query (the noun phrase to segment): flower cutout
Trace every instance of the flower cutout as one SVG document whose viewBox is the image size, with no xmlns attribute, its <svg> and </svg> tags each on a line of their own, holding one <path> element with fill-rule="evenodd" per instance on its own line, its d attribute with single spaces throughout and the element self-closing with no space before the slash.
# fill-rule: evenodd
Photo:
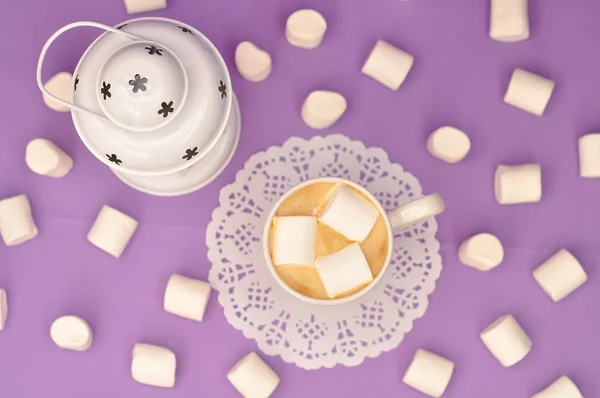
<svg viewBox="0 0 600 398">
<path fill-rule="evenodd" d="M 158 114 L 162 114 L 165 119 L 168 115 L 168 114 L 174 112 L 174 108 L 172 107 L 173 103 L 173 101 L 171 101 L 167 104 L 166 102 L 162 102 L 161 105 L 162 109 L 158 111 Z"/>
<path fill-rule="evenodd" d="M 193 35 L 193 32 L 189 29 L 185 27 L 181 26 L 177 26 L 182 30 L 183 33 L 188 33 L 192 35 Z"/>
<path fill-rule="evenodd" d="M 74 82 L 74 91 L 76 91 L 77 86 L 79 82 L 79 78 L 77 77 L 80 75 L 76 75 Z"/>
<path fill-rule="evenodd" d="M 118 29 L 120 30 L 129 24 L 124 24 L 119 26 L 115 29 Z"/>
<path fill-rule="evenodd" d="M 107 84 L 107 83 L 103 81 L 103 85 L 101 89 L 101 94 L 103 95 L 103 99 L 106 100 L 106 99 L 111 97 L 110 88 L 111 88 L 111 84 Z"/>
<path fill-rule="evenodd" d="M 157 46 L 152 45 L 152 46 L 145 47 L 146 50 L 150 50 L 148 52 L 148 54 L 152 55 L 156 54 L 160 56 L 162 56 L 162 51 L 164 51 L 165 50 L 155 47 Z"/>
<path fill-rule="evenodd" d="M 142 78 L 139 74 L 134 75 L 134 79 L 129 81 L 129 85 L 133 86 L 133 93 L 137 93 L 139 90 L 144 91 L 147 89 L 145 85 L 148 81 L 149 80 L 145 77 Z"/>
<path fill-rule="evenodd" d="M 122 162 L 122 160 L 118 159 L 117 155 L 115 154 L 110 154 L 112 155 L 106 154 L 107 157 L 109 161 L 115 163 L 116 165 L 120 165 Z"/>
<path fill-rule="evenodd" d="M 226 97 L 227 96 L 226 89 L 227 91 L 227 87 L 221 79 L 218 89 L 221 94 L 221 97 L 222 99 Z"/>
<path fill-rule="evenodd" d="M 194 147 L 193 149 L 186 149 L 186 154 L 181 158 L 189 161 L 190 160 L 195 156 L 198 155 L 198 151 L 197 153 L 198 147 Z"/>
</svg>

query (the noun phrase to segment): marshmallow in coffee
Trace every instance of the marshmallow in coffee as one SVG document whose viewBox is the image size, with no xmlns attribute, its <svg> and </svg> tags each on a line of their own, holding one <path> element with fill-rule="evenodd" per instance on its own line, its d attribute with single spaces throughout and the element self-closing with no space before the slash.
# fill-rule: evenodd
<svg viewBox="0 0 600 398">
<path fill-rule="evenodd" d="M 330 298 L 335 298 L 347 292 L 351 291 L 358 290 L 368 284 L 373 280 L 373 276 L 366 258 L 359 244 L 353 243 L 340 250 L 326 256 L 318 257 L 315 261 L 315 266 L 320 276 L 327 293 Z"/>
<path fill-rule="evenodd" d="M 287 216 L 283 217 L 276 217 L 273 222 L 274 234 L 274 241 L 272 257 L 275 266 L 284 265 L 312 266 L 316 255 L 317 218 L 313 216 Z"/>
<path fill-rule="evenodd" d="M 368 201 L 359 194 L 344 185 L 339 185 L 331 196 L 328 203 L 320 216 L 319 221 L 327 225 L 352 241 L 361 242 L 367 237 L 375 224 L 379 215 L 378 210 Z"/>
</svg>

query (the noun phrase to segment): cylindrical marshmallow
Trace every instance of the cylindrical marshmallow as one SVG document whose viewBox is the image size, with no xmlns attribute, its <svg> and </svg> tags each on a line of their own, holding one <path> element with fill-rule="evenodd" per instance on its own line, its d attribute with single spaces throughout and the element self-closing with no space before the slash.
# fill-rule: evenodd
<svg viewBox="0 0 600 398">
<path fill-rule="evenodd" d="M 473 236 L 464 241 L 459 248 L 458 254 L 460 261 L 464 264 L 482 271 L 488 271 L 496 267 L 502 262 L 504 255 L 503 246 L 497 237 L 488 233 L 482 233 Z"/>
<path fill-rule="evenodd" d="M 5 290 L 0 288 L 0 331 L 4 329 L 8 315 L 8 303 L 7 294 Z"/>
<path fill-rule="evenodd" d="M 199 322 L 203 320 L 204 313 L 210 296 L 211 288 L 209 283 L 199 280 L 185 277 L 181 275 L 173 274 L 169 280 L 165 291 L 164 300 L 164 310 L 170 313 Z"/>
<path fill-rule="evenodd" d="M 310 93 L 305 100 L 301 109 L 301 114 L 302 118 L 307 125 L 316 129 L 324 129 L 330 127 L 337 122 L 347 109 L 347 104 L 346 100 L 341 94 L 330 91 L 318 90 Z"/>
<path fill-rule="evenodd" d="M 439 194 L 435 193 L 420 198 L 402 205 L 395 209 L 388 211 L 387 215 L 394 230 L 399 231 L 421 222 L 431 217 L 433 217 L 443 212 L 445 208 L 445 204 L 442 198 Z"/>
<path fill-rule="evenodd" d="M 600 133 L 595 134 L 590 134 L 580 137 L 578 146 L 579 150 L 579 158 L 580 176 L 588 178 L 600 178 Z"/>
<path fill-rule="evenodd" d="M 58 347 L 71 350 L 80 351 L 86 351 L 92 345 L 93 339 L 92 329 L 86 321 L 79 317 L 75 316 L 64 316 L 55 320 L 52 324 L 50 330 L 51 338 Z"/>
<path fill-rule="evenodd" d="M 319 275 L 327 293 L 330 298 L 335 298 L 343 294 L 365 286 L 373 280 L 373 276 L 370 268 L 363 251 L 358 243 L 353 243 L 338 251 L 328 255 L 316 258 L 315 263 L 315 267 Z"/>
<path fill-rule="evenodd" d="M 0 201 L 0 233 L 4 242 L 8 246 L 13 246 L 18 245 L 36 237 L 38 233 L 38 229 L 32 216 L 30 204 L 26 195 L 18 195 Z"/>
<path fill-rule="evenodd" d="M 502 42 L 516 42 L 526 40 L 529 36 L 528 0 L 491 0 L 490 37 L 495 40 Z"/>
<path fill-rule="evenodd" d="M 46 139 L 39 138 L 30 141 L 26 148 L 26 163 L 31 170 L 36 173 L 41 175 L 58 178 L 66 176 L 72 168 L 73 164 L 73 159 L 52 142 Z"/>
<path fill-rule="evenodd" d="M 117 258 L 122 254 L 137 227 L 138 223 L 135 219 L 109 206 L 105 205 L 101 210 L 89 232 L 87 238 L 94 245 Z"/>
<path fill-rule="evenodd" d="M 495 182 L 494 189 L 497 202 L 502 205 L 540 202 L 542 195 L 542 177 L 540 164 L 523 164 L 521 165 L 499 165 L 496 170 L 495 175 Z"/>
<path fill-rule="evenodd" d="M 439 398 L 443 395 L 451 379 L 454 367 L 454 363 L 447 359 L 423 349 L 418 349 L 412 361 L 403 378 L 403 382 L 413 388 L 431 397 Z"/>
<path fill-rule="evenodd" d="M 362 73 L 367 75 L 384 85 L 393 90 L 397 90 L 405 80 L 413 64 L 414 60 L 413 56 L 401 50 L 382 40 L 379 40 L 370 54 L 362 69 Z"/>
<path fill-rule="evenodd" d="M 272 227 L 273 229 L 273 249 L 272 258 L 274 265 L 312 266 L 316 256 L 316 241 L 317 219 L 313 216 L 287 216 L 283 217 L 275 217 Z"/>
<path fill-rule="evenodd" d="M 243 77 L 247 80 L 254 82 L 258 82 L 267 78 L 271 72 L 272 68 L 272 62 L 269 54 L 252 43 L 248 41 L 244 41 L 237 45 L 235 52 L 235 63 L 239 73 Z"/>
<path fill-rule="evenodd" d="M 227 378 L 237 391 L 245 398 L 269 398 L 278 386 L 280 380 L 277 374 L 255 353 L 251 352 L 237 363 L 227 374 Z"/>
<path fill-rule="evenodd" d="M 124 0 L 125 5 L 127 13 L 131 14 L 134 13 L 153 11 L 166 8 L 167 6 L 167 0 Z"/>
<path fill-rule="evenodd" d="M 572 254 L 566 250 L 562 249 L 555 254 L 534 270 L 533 276 L 540 286 L 554 302 L 558 302 L 573 292 L 587 281 L 587 275 L 584 269 L 577 259 Z"/>
<path fill-rule="evenodd" d="M 449 126 L 444 126 L 434 131 L 427 140 L 427 150 L 435 157 L 448 163 L 456 163 L 462 160 L 467 155 L 470 150 L 471 145 L 469 137 L 462 131 L 456 128 Z"/>
<path fill-rule="evenodd" d="M 480 337 L 488 349 L 501 364 L 505 367 L 509 367 L 514 365 L 519 362 L 528 354 L 532 347 L 532 341 L 516 320 L 512 315 L 503 315 L 481 332 Z"/>
<path fill-rule="evenodd" d="M 323 16 L 317 11 L 310 9 L 302 9 L 304 10 L 299 10 L 290 15 L 287 20 L 285 34 L 289 43 L 295 46 L 308 49 L 312 49 L 320 45 L 323 39 L 327 29 L 327 23 Z"/>
<path fill-rule="evenodd" d="M 60 72 L 47 81 L 44 86 L 47 91 L 56 97 L 65 101 L 71 102 L 72 92 L 74 88 L 73 83 L 73 77 L 70 73 L 64 72 Z M 50 97 L 43 95 L 43 100 L 48 107 L 59 112 L 69 112 L 70 108 L 61 104 L 60 104 Z"/>
<path fill-rule="evenodd" d="M 567 376 L 562 376 L 545 389 L 532 396 L 532 398 L 583 398 L 583 396 L 576 384 Z"/>
<path fill-rule="evenodd" d="M 550 100 L 555 84 L 553 81 L 522 69 L 516 68 L 513 73 L 506 93 L 504 99 L 506 103 L 533 114 L 539 116 L 543 114 L 547 105 Z"/>
<path fill-rule="evenodd" d="M 176 365 L 176 356 L 172 351 L 166 348 L 150 344 L 136 343 L 133 349 L 131 371 L 133 379 L 139 383 L 159 387 L 172 387 L 175 385 Z"/>
</svg>

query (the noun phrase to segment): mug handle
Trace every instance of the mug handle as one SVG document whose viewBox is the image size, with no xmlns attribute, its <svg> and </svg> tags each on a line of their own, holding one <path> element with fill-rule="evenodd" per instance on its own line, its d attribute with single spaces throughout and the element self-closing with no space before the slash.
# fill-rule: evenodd
<svg viewBox="0 0 600 398">
<path fill-rule="evenodd" d="M 43 63 L 50 45 L 62 34 L 72 29 L 79 27 L 95 27 L 114 33 L 122 35 L 134 41 L 142 41 L 146 39 L 118 29 L 102 24 L 94 22 L 82 21 L 72 23 L 65 26 L 56 31 L 46 42 L 40 54 L 37 65 L 37 83 L 39 88 L 43 94 L 53 99 L 54 101 L 71 109 L 89 115 L 97 117 L 110 122 L 110 121 L 107 117 L 84 108 L 82 108 L 68 101 L 59 98 L 50 93 L 44 86 L 42 79 L 42 71 Z"/>
<path fill-rule="evenodd" d="M 387 212 L 393 231 L 400 231 L 409 227 L 426 219 L 442 213 L 446 207 L 441 196 L 437 192 L 420 198 L 400 206 Z"/>
</svg>

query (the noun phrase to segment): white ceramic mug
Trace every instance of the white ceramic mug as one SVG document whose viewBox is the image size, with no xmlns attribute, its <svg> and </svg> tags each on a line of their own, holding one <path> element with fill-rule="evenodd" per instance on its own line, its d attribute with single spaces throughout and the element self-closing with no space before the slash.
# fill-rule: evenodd
<svg viewBox="0 0 600 398">
<path fill-rule="evenodd" d="M 431 194 L 402 205 L 390 211 L 386 211 L 378 200 L 363 186 L 346 179 L 325 177 L 307 180 L 297 185 L 284 194 L 274 205 L 266 221 L 263 234 L 263 252 L 267 266 L 277 282 L 282 288 L 295 297 L 305 302 L 318 305 L 336 305 L 348 303 L 365 295 L 382 279 L 390 264 L 393 252 L 394 233 L 402 230 L 443 212 L 445 203 L 439 194 Z M 291 288 L 281 279 L 272 261 L 269 246 L 269 234 L 277 211 L 284 201 L 297 191 L 307 186 L 317 183 L 329 183 L 344 184 L 353 188 L 360 192 L 375 205 L 386 223 L 388 243 L 388 252 L 382 269 L 370 284 L 352 295 L 337 299 L 324 300 L 312 298 L 304 295 Z"/>
</svg>

